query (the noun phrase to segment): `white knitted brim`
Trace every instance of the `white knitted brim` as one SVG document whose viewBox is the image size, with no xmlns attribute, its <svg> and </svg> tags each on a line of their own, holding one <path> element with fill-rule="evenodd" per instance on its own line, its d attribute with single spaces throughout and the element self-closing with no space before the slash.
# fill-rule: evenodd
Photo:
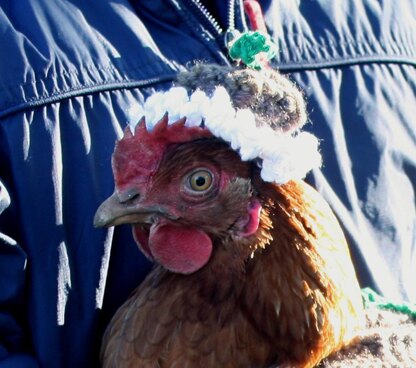
<svg viewBox="0 0 416 368">
<path fill-rule="evenodd" d="M 147 129 L 151 131 L 156 123 L 168 112 L 169 125 L 185 117 L 185 127 L 202 126 L 209 130 L 213 135 L 229 143 L 232 149 L 239 153 L 243 161 L 256 160 L 261 167 L 261 176 L 264 181 L 283 184 L 293 179 L 303 179 L 310 170 L 321 166 L 321 156 L 318 149 L 319 143 L 315 136 L 307 132 L 284 133 L 275 131 L 269 126 L 256 127 L 255 114 L 249 109 L 234 109 L 228 92 L 222 87 L 217 87 L 211 97 L 207 96 L 203 91 L 197 90 L 189 96 L 185 88 L 181 87 L 174 87 L 165 92 L 159 92 L 152 95 L 145 101 L 143 108 L 135 106 L 133 119 L 134 123 L 130 124 L 131 130 L 144 115 Z"/>
</svg>

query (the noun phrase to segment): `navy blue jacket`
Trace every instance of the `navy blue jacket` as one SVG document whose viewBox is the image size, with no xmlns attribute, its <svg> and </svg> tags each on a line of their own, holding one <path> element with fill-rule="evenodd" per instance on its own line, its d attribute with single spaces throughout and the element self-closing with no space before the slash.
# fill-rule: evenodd
<svg viewBox="0 0 416 368">
<path fill-rule="evenodd" d="M 0 0 L 0 226 L 0 367 L 92 367 L 97 365 L 100 340 L 104 329 L 115 310 L 152 267 L 138 251 L 128 227 L 93 229 L 92 222 L 94 213 L 101 201 L 113 192 L 110 158 L 116 140 L 131 117 L 131 106 L 141 103 L 150 92 L 168 87 L 176 73 L 194 60 L 227 63 L 220 27 L 227 28 L 226 2 L 222 0 L 214 13 L 219 25 L 214 25 L 188 0 L 90 1 Z M 362 286 L 370 285 L 388 296 L 416 300 L 416 224 L 415 201 L 416 161 L 416 4 L 413 0 L 389 1 L 352 0 L 343 2 L 263 0 L 262 4 L 268 26 L 280 49 L 274 64 L 304 88 L 311 122 L 308 126 L 320 139 L 325 166 L 308 177 L 332 206 L 346 231 Z M 236 1 L 236 26 L 244 27 L 240 1 Z"/>
</svg>

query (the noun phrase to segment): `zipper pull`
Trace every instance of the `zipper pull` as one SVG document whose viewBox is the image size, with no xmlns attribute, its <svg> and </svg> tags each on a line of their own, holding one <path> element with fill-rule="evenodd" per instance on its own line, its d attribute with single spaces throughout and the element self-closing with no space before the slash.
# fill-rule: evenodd
<svg viewBox="0 0 416 368">
<path fill-rule="evenodd" d="M 242 33 L 235 29 L 230 19 L 229 27 L 225 33 L 225 44 L 228 49 L 230 58 L 238 63 L 242 63 L 251 68 L 258 70 L 265 67 L 269 67 L 268 62 L 277 54 L 277 46 L 273 41 L 267 31 L 260 5 L 256 0 L 244 0 L 244 9 L 246 14 L 249 19 L 252 31 L 246 31 Z"/>
</svg>

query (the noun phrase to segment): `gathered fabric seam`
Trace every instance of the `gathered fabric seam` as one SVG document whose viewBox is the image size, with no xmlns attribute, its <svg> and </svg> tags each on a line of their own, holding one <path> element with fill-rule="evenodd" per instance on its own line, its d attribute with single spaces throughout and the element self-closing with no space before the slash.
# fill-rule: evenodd
<svg viewBox="0 0 416 368">
<path fill-rule="evenodd" d="M 23 101 L 19 104 L 11 105 L 10 107 L 0 111 L 0 118 L 3 118 L 11 114 L 30 108 L 37 107 L 69 98 L 89 94 L 114 90 L 127 89 L 131 89 L 162 82 L 174 80 L 176 73 L 163 75 L 153 78 L 134 80 L 121 80 L 102 83 L 84 85 L 62 91 L 56 92 L 49 95 L 36 98 L 32 98 L 26 101 Z"/>
</svg>

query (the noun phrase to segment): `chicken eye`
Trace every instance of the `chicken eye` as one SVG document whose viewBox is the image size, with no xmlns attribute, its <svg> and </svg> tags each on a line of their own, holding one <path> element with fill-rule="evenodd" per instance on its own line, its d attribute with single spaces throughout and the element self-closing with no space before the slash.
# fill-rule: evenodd
<svg viewBox="0 0 416 368">
<path fill-rule="evenodd" d="M 190 175 L 189 178 L 189 187 L 194 191 L 198 192 L 202 192 L 208 190 L 211 186 L 213 182 L 213 178 L 211 173 L 207 170 L 198 170 Z"/>
</svg>

